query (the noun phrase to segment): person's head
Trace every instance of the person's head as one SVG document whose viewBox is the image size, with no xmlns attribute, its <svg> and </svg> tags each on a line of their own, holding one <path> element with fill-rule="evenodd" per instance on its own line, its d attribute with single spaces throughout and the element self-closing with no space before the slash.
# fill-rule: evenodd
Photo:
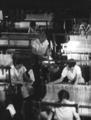
<svg viewBox="0 0 91 120">
<path fill-rule="evenodd" d="M 76 61 L 73 59 L 69 59 L 67 62 L 68 67 L 71 68 L 75 66 L 76 65 Z"/>
<path fill-rule="evenodd" d="M 67 101 L 70 97 L 69 93 L 67 93 L 69 92 L 63 89 L 62 90 L 58 92 L 58 98 L 60 102 L 64 99 L 67 99 Z"/>
<path fill-rule="evenodd" d="M 18 69 L 23 65 L 22 59 L 20 58 L 16 58 L 15 65 L 17 70 Z"/>
<path fill-rule="evenodd" d="M 36 25 L 35 21 L 31 21 L 30 24 L 31 27 L 34 28 L 36 27 Z"/>
</svg>

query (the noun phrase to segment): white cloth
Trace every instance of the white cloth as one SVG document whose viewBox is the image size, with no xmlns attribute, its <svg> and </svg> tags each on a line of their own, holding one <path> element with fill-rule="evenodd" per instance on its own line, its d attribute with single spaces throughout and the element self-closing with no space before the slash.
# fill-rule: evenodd
<svg viewBox="0 0 91 120">
<path fill-rule="evenodd" d="M 74 80 L 76 77 L 76 79 L 81 78 L 82 78 L 82 74 L 81 69 L 78 65 L 75 65 L 74 67 L 70 69 L 67 65 L 63 70 L 61 75 L 63 79 L 64 78 L 67 77 L 70 82 Z M 85 81 L 78 81 L 78 83 L 83 83 Z"/>
<path fill-rule="evenodd" d="M 15 67 L 14 66 L 14 65 L 9 66 L 11 67 L 10 72 L 11 78 L 12 80 L 16 80 L 16 76 L 18 76 L 18 73 Z M 4 70 L 0 69 L 0 79 L 4 80 L 8 78 L 9 76 L 9 70 L 3 69 Z"/>
<path fill-rule="evenodd" d="M 41 43 L 39 39 L 36 39 L 31 41 L 32 51 L 34 54 L 40 55 L 44 55 L 45 54 L 48 47 L 49 43 L 47 39 L 43 40 L 45 41 Z"/>
<path fill-rule="evenodd" d="M 16 111 L 13 105 L 11 104 L 9 104 L 6 109 L 7 111 L 8 109 L 12 118 L 16 113 Z"/>
<path fill-rule="evenodd" d="M 0 65 L 7 66 L 11 64 L 13 60 L 11 55 L 9 54 L 0 54 Z"/>
</svg>

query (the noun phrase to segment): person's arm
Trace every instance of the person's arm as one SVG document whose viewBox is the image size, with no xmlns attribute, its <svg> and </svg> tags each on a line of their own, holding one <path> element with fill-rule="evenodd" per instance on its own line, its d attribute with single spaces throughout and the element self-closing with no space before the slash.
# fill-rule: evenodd
<svg viewBox="0 0 91 120">
<path fill-rule="evenodd" d="M 75 111 L 77 110 L 73 110 L 73 116 L 74 116 L 76 120 L 81 120 L 79 114 Z"/>
<path fill-rule="evenodd" d="M 74 86 L 75 85 L 77 85 L 78 84 L 80 79 L 82 78 L 80 78 L 81 76 L 80 75 L 76 75 L 75 80 Z"/>
<path fill-rule="evenodd" d="M 80 75 L 79 74 L 76 78 L 75 85 L 79 84 L 80 83 L 85 83 L 85 82 L 84 78 Z"/>
<path fill-rule="evenodd" d="M 48 116 L 48 119 L 46 120 L 52 120 L 53 114 L 55 113 L 51 112 L 50 112 Z"/>
<path fill-rule="evenodd" d="M 24 82 L 29 82 L 30 80 L 30 79 L 26 72 L 22 74 L 24 75 L 23 76 Z"/>
<path fill-rule="evenodd" d="M 57 82 L 57 84 L 62 82 L 64 79 L 65 78 L 61 76 L 61 78 L 60 78 L 54 82 L 56 84 Z"/>
<path fill-rule="evenodd" d="M 40 114 L 40 118 L 44 118 L 46 120 L 52 120 L 53 116 L 55 112 L 55 109 L 53 107 L 49 107 L 49 109 L 51 110 L 47 111 L 46 110 L 41 112 Z"/>
<path fill-rule="evenodd" d="M 78 66 L 77 70 L 75 71 L 77 71 L 76 75 L 76 79 L 74 84 L 76 85 L 77 84 L 81 83 L 85 83 L 85 81 L 83 77 L 82 76 L 82 72 L 80 67 Z"/>
<path fill-rule="evenodd" d="M 64 67 L 63 71 L 62 69 L 61 77 L 57 80 L 53 83 L 61 83 L 67 75 L 67 67 Z"/>
<path fill-rule="evenodd" d="M 40 113 L 40 118 L 47 120 L 52 120 L 53 112 L 50 112 L 49 114 L 45 111 L 44 111 Z"/>
<path fill-rule="evenodd" d="M 35 81 L 35 79 L 33 69 L 30 69 L 28 72 L 30 79 L 30 80 L 33 84 Z"/>
</svg>

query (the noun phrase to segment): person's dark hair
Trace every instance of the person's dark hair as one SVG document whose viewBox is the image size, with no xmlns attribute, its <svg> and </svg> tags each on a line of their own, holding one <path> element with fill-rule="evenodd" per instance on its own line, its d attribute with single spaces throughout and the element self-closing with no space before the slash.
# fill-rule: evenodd
<svg viewBox="0 0 91 120">
<path fill-rule="evenodd" d="M 76 61 L 74 59 L 70 59 L 67 61 L 67 65 L 70 67 L 74 67 L 76 65 Z"/>
<path fill-rule="evenodd" d="M 36 25 L 35 21 L 31 21 L 30 24 L 30 26 L 34 28 Z"/>
<path fill-rule="evenodd" d="M 70 97 L 69 93 L 67 93 L 69 92 L 63 89 L 62 90 L 58 92 L 58 97 L 60 102 L 61 101 L 64 99 L 69 99 Z"/>
</svg>

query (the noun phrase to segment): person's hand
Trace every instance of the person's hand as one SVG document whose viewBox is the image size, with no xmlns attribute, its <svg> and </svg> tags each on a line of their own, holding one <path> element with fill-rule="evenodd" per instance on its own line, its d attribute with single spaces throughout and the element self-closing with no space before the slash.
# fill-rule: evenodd
<svg viewBox="0 0 91 120">
<path fill-rule="evenodd" d="M 55 82 L 50 82 L 47 84 L 51 85 L 55 84 Z"/>
</svg>

